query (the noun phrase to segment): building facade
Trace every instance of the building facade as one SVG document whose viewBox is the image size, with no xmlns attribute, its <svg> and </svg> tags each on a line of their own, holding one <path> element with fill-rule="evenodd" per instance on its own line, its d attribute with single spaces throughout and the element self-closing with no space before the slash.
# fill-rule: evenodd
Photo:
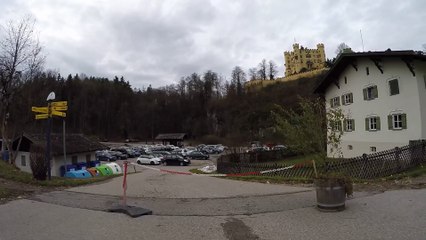
<svg viewBox="0 0 426 240">
<path fill-rule="evenodd" d="M 293 46 L 293 51 L 288 51 L 284 52 L 285 66 L 285 77 L 292 75 L 317 69 L 321 69 L 325 67 L 325 59 L 326 61 L 325 55 L 324 44 L 321 43 L 317 44 L 317 49 L 309 49 L 302 46 L 299 47 L 299 44 L 295 43 Z"/>
<path fill-rule="evenodd" d="M 70 134 L 66 135 L 66 158 L 64 161 L 63 144 L 63 139 L 61 134 L 52 134 L 51 139 L 51 159 L 50 163 L 51 167 L 51 176 L 61 176 L 61 167 L 71 164 L 86 163 L 88 166 L 91 161 L 96 161 L 95 151 L 106 149 L 106 146 L 91 140 L 79 134 Z M 35 144 L 42 147 L 46 146 L 45 135 L 39 134 L 24 134 L 20 142 L 19 139 L 15 140 L 13 144 L 14 150 L 18 152 L 15 161 L 16 166 L 22 171 L 32 173 L 31 166 L 31 146 Z"/>
<path fill-rule="evenodd" d="M 326 101 L 327 110 L 334 108 L 340 108 L 345 116 L 342 122 L 329 123 L 329 129 L 343 130 L 340 149 L 344 158 L 354 157 L 407 145 L 412 141 L 426 139 L 426 56 L 421 53 L 412 51 L 388 51 L 382 52 L 346 53 L 341 54 L 316 90 L 317 93 L 322 93 Z M 335 157 L 331 151 L 330 145 L 328 151 L 328 157 Z"/>
</svg>

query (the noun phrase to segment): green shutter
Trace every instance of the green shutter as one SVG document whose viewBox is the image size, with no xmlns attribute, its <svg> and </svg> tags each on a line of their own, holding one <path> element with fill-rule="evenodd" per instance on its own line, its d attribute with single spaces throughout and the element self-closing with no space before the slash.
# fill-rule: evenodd
<svg viewBox="0 0 426 240">
<path fill-rule="evenodd" d="M 369 118 L 365 118 L 365 130 L 368 131 L 369 131 Z"/>
<path fill-rule="evenodd" d="M 377 86 L 374 86 L 373 89 L 372 94 L 373 92 L 373 98 L 378 98 L 378 91 Z"/>
<path fill-rule="evenodd" d="M 380 117 L 375 117 L 376 119 L 376 128 L 378 132 L 381 128 L 380 119 Z"/>
<path fill-rule="evenodd" d="M 348 132 L 347 125 L 347 121 L 349 120 L 345 119 L 343 121 L 343 128 L 345 132 Z"/>
<path fill-rule="evenodd" d="M 402 123 L 402 127 L 403 129 L 407 129 L 407 121 L 406 114 L 401 114 Z"/>
<path fill-rule="evenodd" d="M 333 107 L 334 107 L 333 104 L 333 98 L 331 98 L 330 101 L 330 106 Z"/>
<path fill-rule="evenodd" d="M 349 97 L 350 95 L 350 103 L 353 103 L 353 93 L 350 93 Z"/>
<path fill-rule="evenodd" d="M 355 120 L 353 119 L 351 119 L 352 123 L 352 131 L 355 131 Z"/>
<path fill-rule="evenodd" d="M 391 130 L 393 129 L 392 115 L 388 115 L 388 129 Z"/>
<path fill-rule="evenodd" d="M 363 90 L 363 94 L 364 100 L 367 100 L 367 88 L 364 88 Z"/>
<path fill-rule="evenodd" d="M 340 99 L 341 98 L 337 97 L 337 106 L 340 106 Z"/>
</svg>

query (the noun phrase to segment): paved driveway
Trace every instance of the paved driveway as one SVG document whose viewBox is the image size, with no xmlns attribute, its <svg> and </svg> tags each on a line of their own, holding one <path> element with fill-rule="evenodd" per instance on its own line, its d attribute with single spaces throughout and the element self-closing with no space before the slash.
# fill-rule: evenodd
<svg viewBox="0 0 426 240">
<path fill-rule="evenodd" d="M 311 191 L 312 188 L 295 187 L 286 185 L 264 184 L 260 183 L 246 182 L 206 176 L 173 174 L 161 172 L 137 166 L 138 172 L 127 175 L 127 196 L 132 197 L 159 198 L 223 198 L 247 196 L 269 195 Z M 69 189 L 68 191 L 116 196 L 121 196 L 123 192 L 122 187 L 123 177 L 117 177 L 109 181 L 95 185 L 83 186 Z M 156 166 L 155 168 L 182 172 L 186 172 L 195 166 L 182 167 L 178 166 Z M 131 173 L 134 167 L 130 167 Z"/>
</svg>

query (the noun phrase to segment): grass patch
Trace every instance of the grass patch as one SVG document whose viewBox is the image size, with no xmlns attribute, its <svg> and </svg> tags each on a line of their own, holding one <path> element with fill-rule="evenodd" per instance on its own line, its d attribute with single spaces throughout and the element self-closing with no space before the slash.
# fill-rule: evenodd
<svg viewBox="0 0 426 240">
<path fill-rule="evenodd" d="M 12 191 L 8 189 L 0 187 L 0 199 L 2 198 L 6 198 L 10 197 L 14 195 Z"/>
<path fill-rule="evenodd" d="M 189 172 L 196 174 L 214 174 L 218 173 L 216 171 L 209 173 L 204 172 L 196 168 L 192 169 L 190 169 Z"/>
<path fill-rule="evenodd" d="M 0 161 L 0 178 L 27 184 L 42 186 L 53 187 L 70 187 L 88 184 L 103 181 L 112 178 L 116 176 L 120 176 L 122 175 L 101 176 L 93 178 L 85 179 L 73 179 L 57 177 L 52 177 L 51 181 L 45 180 L 47 181 L 39 181 L 34 179 L 31 173 L 24 172 L 9 164 L 3 161 Z"/>
<path fill-rule="evenodd" d="M 406 178 L 413 178 L 426 175 L 426 165 L 422 164 L 414 168 L 399 174 L 392 175 L 385 178 L 387 180 L 398 180 Z"/>
<path fill-rule="evenodd" d="M 274 161 L 273 163 L 291 165 L 301 163 L 311 163 L 311 161 L 315 159 L 319 159 L 319 154 L 310 154 L 312 155 L 301 156 L 297 156 L 291 157 L 278 161 Z"/>
<path fill-rule="evenodd" d="M 314 179 L 298 177 L 300 178 L 285 178 L 277 176 L 236 176 L 234 177 L 220 177 L 223 178 L 244 181 L 256 182 L 265 183 L 292 183 L 312 183 Z"/>
</svg>

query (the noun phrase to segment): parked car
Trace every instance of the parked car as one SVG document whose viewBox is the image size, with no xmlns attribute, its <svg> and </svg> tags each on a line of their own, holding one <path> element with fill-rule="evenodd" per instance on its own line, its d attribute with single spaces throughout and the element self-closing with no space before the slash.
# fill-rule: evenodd
<svg viewBox="0 0 426 240">
<path fill-rule="evenodd" d="M 175 165 L 186 166 L 190 164 L 191 163 L 189 159 L 185 159 L 181 156 L 173 154 L 174 155 L 167 155 L 163 156 L 162 163 L 165 165 Z"/>
<path fill-rule="evenodd" d="M 288 148 L 284 145 L 276 145 L 272 147 L 272 150 L 284 150 Z"/>
<path fill-rule="evenodd" d="M 109 153 L 110 152 L 104 151 L 97 151 L 95 154 L 96 160 L 99 161 L 109 161 L 107 162 L 116 161 L 117 159 L 117 158 Z"/>
<path fill-rule="evenodd" d="M 118 151 L 108 151 L 111 155 L 115 156 L 117 159 L 124 160 L 128 158 L 128 155 Z"/>
<path fill-rule="evenodd" d="M 129 148 L 125 147 L 120 147 L 118 148 L 114 148 L 110 150 L 114 151 L 118 151 L 122 153 L 127 155 L 129 157 L 127 158 L 132 158 L 137 157 L 137 155 L 134 151 Z"/>
<path fill-rule="evenodd" d="M 193 151 L 187 154 L 187 158 L 192 159 L 202 159 L 206 160 L 209 159 L 209 155 L 207 154 L 205 154 L 199 151 Z"/>
<path fill-rule="evenodd" d="M 161 163 L 161 159 L 152 155 L 140 155 L 137 159 L 137 163 L 140 164 L 144 164 L 157 165 Z"/>
</svg>

